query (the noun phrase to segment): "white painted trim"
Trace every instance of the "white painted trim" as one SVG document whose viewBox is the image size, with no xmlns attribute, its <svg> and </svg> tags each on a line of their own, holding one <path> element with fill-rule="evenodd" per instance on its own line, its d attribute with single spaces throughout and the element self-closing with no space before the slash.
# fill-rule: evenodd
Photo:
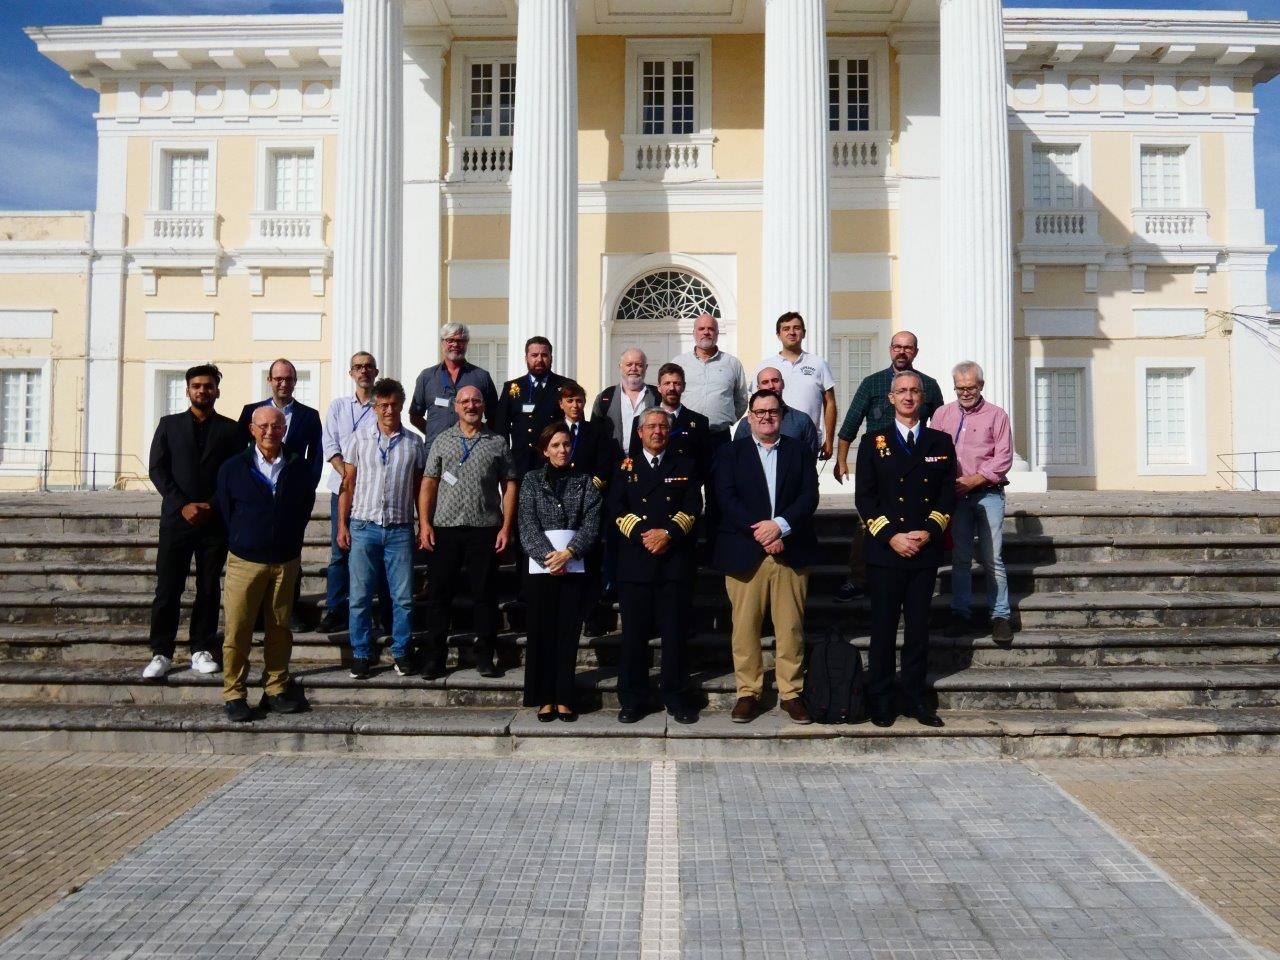
<svg viewBox="0 0 1280 960">
<path fill-rule="evenodd" d="M 0 308 L 0 339 L 52 339 L 56 309 L 51 308 Z"/>
<path fill-rule="evenodd" d="M 1032 470 L 1042 470 L 1049 476 L 1091 477 L 1096 475 L 1094 443 L 1095 429 L 1093 378 L 1093 359 L 1088 357 L 1034 357 L 1029 357 L 1027 386 L 1028 410 L 1028 435 L 1029 459 Z M 1042 465 L 1038 443 L 1036 425 L 1035 392 L 1035 375 L 1039 369 L 1082 369 L 1081 426 L 1082 430 L 1081 443 L 1084 463 L 1076 465 Z"/>
<path fill-rule="evenodd" d="M 1130 154 L 1133 209 L 1143 209 L 1141 190 L 1141 153 L 1143 147 L 1185 147 L 1183 164 L 1184 196 L 1179 208 L 1200 208 L 1203 204 L 1203 184 L 1200 137 L 1194 134 L 1161 136 L 1150 134 L 1137 134 L 1132 137 Z"/>
<path fill-rule="evenodd" d="M 315 169 L 315 206 L 313 210 L 297 212 L 320 213 L 324 208 L 324 140 L 315 138 L 295 139 L 262 138 L 257 141 L 256 148 L 255 211 L 275 211 L 273 193 L 274 173 L 271 162 L 273 153 L 311 151 Z"/>
<path fill-rule="evenodd" d="M 151 158 L 149 196 L 149 211 L 163 211 L 169 208 L 167 195 L 168 182 L 166 157 L 170 153 L 188 153 L 206 150 L 208 158 L 208 189 L 209 203 L 206 210 L 193 212 L 210 212 L 218 210 L 217 184 L 217 155 L 218 141 L 214 139 L 158 139 L 151 142 Z"/>
<path fill-rule="evenodd" d="M 1092 136 L 1085 134 L 1064 134 L 1043 138 L 1023 136 L 1023 178 L 1024 192 L 1022 204 L 1024 211 L 1031 211 L 1033 207 L 1033 164 L 1036 147 L 1077 147 L 1077 186 L 1078 198 L 1077 209 L 1095 209 L 1093 189 L 1092 162 Z M 1055 208 L 1033 208 L 1048 210 Z"/>
<path fill-rule="evenodd" d="M 510 261 L 506 259 L 491 259 L 487 260 L 452 260 L 448 262 L 448 297 L 452 300 L 479 299 L 507 299 L 509 295 Z"/>
<path fill-rule="evenodd" d="M 1137 459 L 1137 475 L 1142 476 L 1197 476 L 1206 474 L 1207 466 L 1204 408 L 1206 383 L 1205 376 L 1206 360 L 1202 357 L 1140 357 L 1135 360 L 1134 403 Z M 1148 411 L 1145 392 L 1147 372 L 1153 369 L 1190 369 L 1187 402 L 1188 462 L 1184 464 L 1153 464 L 1148 461 L 1147 440 Z"/>
<path fill-rule="evenodd" d="M 1099 311 L 1095 308 L 1024 308 L 1024 335 L 1029 338 L 1059 338 L 1074 337 L 1101 338 Z"/>
<path fill-rule="evenodd" d="M 1205 337 L 1207 312 L 1204 307 L 1134 307 L 1133 312 L 1134 336 L 1140 338 L 1201 337 Z"/>
<path fill-rule="evenodd" d="M 40 434 L 35 445 L 29 448 L 32 452 L 51 448 L 52 423 L 55 413 L 52 404 L 52 359 L 46 356 L 27 356 L 23 357 L 0 357 L 0 371 L 23 370 L 37 370 L 40 377 L 40 394 L 38 402 L 42 413 L 42 420 Z M 0 476 L 35 476 L 40 474 L 43 461 L 33 462 L 29 459 L 24 460 L 20 455 L 26 448 L 15 448 L 16 458 L 4 460 L 4 447 L 0 444 Z"/>
<path fill-rule="evenodd" d="M 1037 132 L 1047 138 L 1068 134 L 1086 135 L 1099 133 L 1126 132 L 1142 134 L 1218 133 L 1237 130 L 1252 129 L 1254 125 L 1254 114 L 1232 114 L 1196 115 L 1178 114 L 1159 115 L 1087 113 L 1055 114 L 1036 112 L 1010 114 L 1009 125 L 1011 130 Z"/>
<path fill-rule="evenodd" d="M 626 43 L 626 54 L 624 134 L 640 135 L 640 62 L 647 59 L 689 59 L 694 61 L 695 77 L 695 134 L 710 135 L 714 128 L 711 112 L 712 102 L 712 79 L 711 42 L 709 38 L 627 38 Z"/>
<path fill-rule="evenodd" d="M 877 38 L 827 36 L 827 60 L 834 58 L 865 58 L 871 61 L 870 72 L 872 85 L 871 96 L 872 109 L 869 130 L 890 130 L 890 53 L 887 39 Z M 824 74 L 828 72 L 828 64 L 824 64 Z"/>
<path fill-rule="evenodd" d="M 197 117 L 184 122 L 171 118 L 124 118 L 96 117 L 96 127 L 99 135 L 159 135 L 172 137 L 184 134 L 221 137 L 242 134 L 265 135 L 278 134 L 284 131 L 306 135 L 336 135 L 340 118 L 335 114 L 301 117 L 230 115 L 218 117 Z"/>
<path fill-rule="evenodd" d="M 320 311 L 302 311 L 256 310 L 251 312 L 251 339 L 256 342 L 317 342 L 322 339 L 324 314 Z"/>
<path fill-rule="evenodd" d="M 837 253 L 830 256 L 830 284 L 832 293 L 865 292 L 892 292 L 892 270 L 893 258 L 891 254 L 867 253 L 854 254 Z"/>
<path fill-rule="evenodd" d="M 470 88 L 470 69 L 472 64 L 477 62 L 516 63 L 516 42 L 512 41 L 455 41 L 449 48 L 449 95 L 446 140 L 448 145 L 447 178 L 461 178 L 460 147 L 462 139 L 468 137 L 466 119 L 468 115 L 467 106 Z M 516 95 L 519 96 L 519 72 L 517 68 L 516 82 L 517 86 Z"/>
<path fill-rule="evenodd" d="M 145 315 L 145 336 L 148 341 L 213 341 L 215 337 L 215 312 L 211 310 L 146 310 Z"/>
</svg>

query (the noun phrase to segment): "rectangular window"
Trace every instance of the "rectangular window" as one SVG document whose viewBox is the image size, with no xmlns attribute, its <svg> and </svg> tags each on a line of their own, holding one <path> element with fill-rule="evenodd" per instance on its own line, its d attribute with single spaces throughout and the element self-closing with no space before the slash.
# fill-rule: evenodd
<svg viewBox="0 0 1280 960">
<path fill-rule="evenodd" d="M 161 380 L 159 392 L 163 402 L 163 408 L 160 415 L 167 415 L 177 413 L 187 409 L 191 405 L 186 395 L 186 384 L 184 371 L 164 371 L 160 373 Z"/>
<path fill-rule="evenodd" d="M 470 80 L 468 124 L 468 135 L 474 137 L 511 137 L 514 125 L 514 109 L 516 74 L 516 64 L 512 61 L 475 61 L 470 64 Z"/>
<path fill-rule="evenodd" d="M 1054 145 L 1040 145 L 1032 149 L 1032 206 L 1036 208 L 1076 208 L 1080 206 L 1079 187 L 1079 150 L 1078 146 Z"/>
<path fill-rule="evenodd" d="M 43 436 L 43 425 L 41 405 L 41 371 L 36 369 L 9 369 L 0 373 L 0 442 L 6 450 L 37 447 Z"/>
<path fill-rule="evenodd" d="M 1141 206 L 1145 208 L 1176 208 L 1186 206 L 1185 193 L 1185 162 L 1187 150 L 1186 146 L 1167 146 L 1143 145 L 1140 154 L 1140 183 Z"/>
<path fill-rule="evenodd" d="M 650 135 L 685 135 L 694 133 L 696 128 L 695 104 L 696 100 L 696 64 L 692 59 L 645 59 L 641 61 L 640 133 Z"/>
<path fill-rule="evenodd" d="M 1189 406 L 1190 383 L 1194 371 L 1187 368 L 1147 368 L 1145 388 L 1146 404 L 1146 462 L 1153 465 L 1185 465 L 1191 462 L 1189 436 Z"/>
<path fill-rule="evenodd" d="M 828 60 L 828 116 L 830 132 L 853 132 L 868 131 L 872 129 L 871 85 L 871 59 L 863 57 L 835 57 Z"/>
<path fill-rule="evenodd" d="M 507 377 L 508 348 L 506 339 L 475 338 L 474 335 L 468 346 L 467 358 L 469 362 L 489 371 L 494 380 L 499 383 Z"/>
<path fill-rule="evenodd" d="M 1035 424 L 1039 466 L 1079 466 L 1085 464 L 1084 427 L 1084 368 L 1040 368 L 1035 371 Z"/>
<path fill-rule="evenodd" d="M 270 209 L 280 212 L 311 212 L 319 209 L 315 156 L 312 150 L 271 151 L 272 189 Z"/>
<path fill-rule="evenodd" d="M 167 192 L 165 209 L 174 212 L 207 212 L 210 208 L 209 158 L 207 150 L 193 151 L 170 151 L 165 153 L 167 170 Z"/>
<path fill-rule="evenodd" d="M 830 339 L 831 346 L 832 371 L 836 381 L 836 396 L 842 398 L 852 398 L 862 380 L 876 369 L 878 354 L 875 347 L 877 339 L 876 335 L 845 335 L 833 334 Z"/>
</svg>

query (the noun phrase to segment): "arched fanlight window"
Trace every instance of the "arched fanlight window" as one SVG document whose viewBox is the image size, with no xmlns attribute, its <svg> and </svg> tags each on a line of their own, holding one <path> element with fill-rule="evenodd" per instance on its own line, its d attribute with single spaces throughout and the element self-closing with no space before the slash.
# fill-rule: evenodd
<svg viewBox="0 0 1280 960">
<path fill-rule="evenodd" d="M 668 270 L 648 274 L 638 279 L 623 295 L 618 306 L 615 319 L 620 321 L 637 320 L 684 319 L 693 320 L 705 312 L 719 320 L 721 316 L 719 304 L 711 289 L 696 276 L 684 272 Z"/>
</svg>

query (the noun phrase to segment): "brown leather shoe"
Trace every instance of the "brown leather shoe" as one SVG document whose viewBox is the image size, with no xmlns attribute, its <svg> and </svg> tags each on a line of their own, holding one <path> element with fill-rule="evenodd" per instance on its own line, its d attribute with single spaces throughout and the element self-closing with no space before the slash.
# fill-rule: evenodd
<svg viewBox="0 0 1280 960">
<path fill-rule="evenodd" d="M 782 709 L 788 716 L 793 723 L 804 725 L 812 723 L 812 720 L 800 697 L 790 699 L 781 701 L 780 705 Z"/>
<path fill-rule="evenodd" d="M 755 697 L 744 696 L 738 698 L 731 712 L 731 721 L 737 723 L 749 723 L 759 714 L 759 702 Z"/>
</svg>

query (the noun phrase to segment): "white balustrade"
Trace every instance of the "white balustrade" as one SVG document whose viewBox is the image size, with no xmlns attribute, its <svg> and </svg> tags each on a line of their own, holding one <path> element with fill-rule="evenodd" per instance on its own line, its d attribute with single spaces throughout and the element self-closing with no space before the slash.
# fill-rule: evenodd
<svg viewBox="0 0 1280 960">
<path fill-rule="evenodd" d="M 283 248 L 314 248 L 323 246 L 323 214 L 319 212 L 289 212 L 264 211 L 250 213 L 250 245 Z"/>
<path fill-rule="evenodd" d="M 144 213 L 146 244 L 151 245 L 176 248 L 205 248 L 217 246 L 217 214 L 213 212 L 193 213 L 160 211 Z"/>
<path fill-rule="evenodd" d="M 1157 244 L 1208 240 L 1208 211 L 1201 209 L 1134 209 L 1133 214 L 1133 231 L 1141 238 Z"/>
<path fill-rule="evenodd" d="M 451 159 L 449 179 L 473 182 L 505 182 L 510 178 L 513 167 L 513 149 L 511 137 L 459 137 L 449 139 Z"/>
<path fill-rule="evenodd" d="M 625 134 L 622 136 L 625 158 L 622 179 L 674 182 L 714 178 L 713 155 L 714 136 L 710 135 L 684 135 L 676 136 Z"/>
<path fill-rule="evenodd" d="M 1033 209 L 1023 210 L 1023 242 L 1052 245 L 1069 244 L 1095 244 L 1100 242 L 1098 212 L 1094 209 Z"/>
<path fill-rule="evenodd" d="M 882 176 L 886 173 L 889 161 L 890 135 L 882 130 L 850 133 L 831 133 L 827 134 L 831 175 L 838 177 Z"/>
</svg>

